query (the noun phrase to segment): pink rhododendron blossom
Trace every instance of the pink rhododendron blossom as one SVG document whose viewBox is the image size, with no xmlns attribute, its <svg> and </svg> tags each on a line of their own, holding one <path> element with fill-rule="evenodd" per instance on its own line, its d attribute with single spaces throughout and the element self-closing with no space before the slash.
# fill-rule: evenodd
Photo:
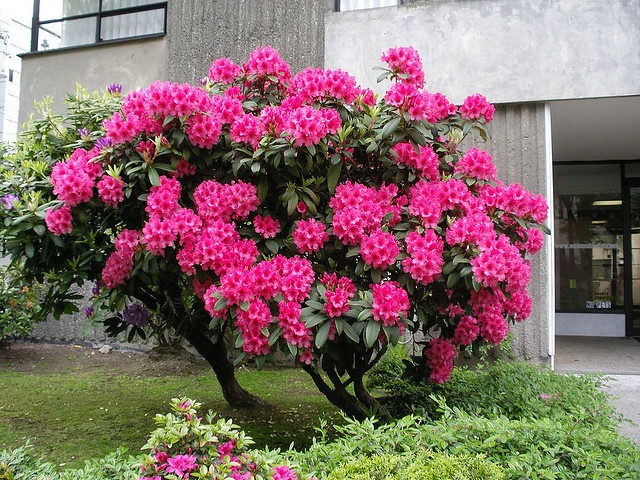
<svg viewBox="0 0 640 480">
<path fill-rule="evenodd" d="M 285 122 L 285 130 L 290 134 L 294 141 L 295 145 L 308 147 L 320 143 L 318 142 L 329 134 L 336 133 L 340 127 L 341 123 L 339 114 L 334 109 L 316 109 L 310 106 L 306 105 L 293 110 L 289 113 Z"/>
<path fill-rule="evenodd" d="M 196 146 L 207 149 L 211 149 L 218 141 L 221 131 L 221 126 L 218 120 L 212 116 L 197 113 L 188 119 L 188 126 L 185 131 L 191 143 Z"/>
<path fill-rule="evenodd" d="M 124 182 L 120 176 L 116 177 L 115 178 L 109 175 L 104 175 L 96 184 L 98 195 L 103 203 L 108 206 L 115 208 L 124 200 Z"/>
<path fill-rule="evenodd" d="M 148 251 L 155 255 L 163 256 L 166 247 L 173 246 L 177 238 L 177 230 L 173 219 L 164 219 L 158 216 L 154 216 L 149 218 L 142 230 L 142 243 L 145 244 Z"/>
<path fill-rule="evenodd" d="M 309 349 L 312 345 L 312 332 L 300 318 L 301 307 L 299 302 L 281 302 L 278 304 L 279 310 L 278 321 L 278 325 L 282 330 L 282 337 L 290 344 L 302 349 Z"/>
<path fill-rule="evenodd" d="M 455 104 L 451 103 L 446 97 L 446 96 L 440 93 L 430 94 L 428 111 L 426 116 L 426 120 L 431 123 L 435 123 L 444 119 L 449 116 L 454 115 L 458 110 Z"/>
<path fill-rule="evenodd" d="M 421 60 L 418 52 L 412 47 L 397 47 L 388 49 L 381 57 L 381 60 L 388 64 L 389 69 L 394 73 L 396 79 L 400 82 L 409 83 L 421 89 L 424 85 L 424 74 Z"/>
<path fill-rule="evenodd" d="M 288 83 L 291 79 L 291 74 L 289 65 L 281 58 L 278 51 L 270 46 L 266 46 L 262 48 L 257 48 L 250 54 L 246 63 L 242 66 L 245 72 L 249 75 L 256 75 L 266 77 L 271 76 L 276 78 L 278 83 Z"/>
<path fill-rule="evenodd" d="M 389 232 L 385 232 L 380 229 L 370 235 L 363 238 L 360 248 L 360 254 L 365 263 L 375 268 L 385 269 L 390 265 L 395 263 L 396 258 L 400 252 L 398 244 L 393 234 Z"/>
<path fill-rule="evenodd" d="M 258 233 L 264 238 L 271 238 L 276 236 L 280 231 L 280 223 L 268 215 L 264 217 L 256 215 L 253 219 L 254 230 Z"/>
<path fill-rule="evenodd" d="M 467 245 L 471 244 L 479 247 L 483 250 L 493 245 L 496 238 L 496 234 L 493 221 L 484 213 L 473 213 L 471 214 L 457 218 L 447 229 L 445 237 L 448 244 L 452 246 L 457 244 L 460 245 Z"/>
<path fill-rule="evenodd" d="M 70 206 L 64 205 L 57 209 L 53 209 L 53 207 L 47 208 L 45 216 L 45 222 L 49 231 L 55 235 L 58 236 L 65 234 L 71 233 L 72 229 L 72 219 Z"/>
<path fill-rule="evenodd" d="M 90 153 L 83 149 L 76 149 L 70 157 L 65 161 L 56 163 L 53 167 L 51 173 L 51 182 L 53 186 L 53 193 L 63 202 L 70 207 L 89 201 L 92 197 L 96 177 L 102 173 L 102 169 L 100 165 L 90 160 Z"/>
<path fill-rule="evenodd" d="M 213 317 L 224 318 L 228 311 L 227 307 L 219 309 L 216 309 L 216 305 L 218 298 L 214 295 L 218 291 L 218 287 L 212 284 L 205 292 L 203 296 L 204 303 L 206 312 Z"/>
<path fill-rule="evenodd" d="M 150 192 L 147 198 L 147 204 L 144 210 L 151 216 L 155 216 L 171 218 L 179 207 L 178 201 L 181 194 L 181 186 L 177 178 L 164 176 L 160 178 L 160 185 L 151 187 Z"/>
<path fill-rule="evenodd" d="M 355 77 L 339 69 L 335 70 L 323 70 L 319 68 L 307 68 L 299 73 L 293 78 L 289 87 L 289 93 L 297 98 L 304 104 L 311 104 L 315 101 L 321 101 L 328 98 L 342 101 L 348 104 L 353 103 L 360 94 L 360 89 L 357 85 Z"/>
<path fill-rule="evenodd" d="M 460 108 L 461 117 L 473 120 L 477 120 L 481 117 L 484 117 L 485 121 L 488 123 L 492 121 L 495 110 L 494 106 L 490 104 L 484 96 L 480 94 L 475 94 L 466 98 L 463 104 Z"/>
<path fill-rule="evenodd" d="M 184 159 L 180 159 L 179 163 L 177 164 L 176 169 L 175 176 L 178 178 L 182 178 L 182 177 L 194 175 L 196 172 L 196 166 L 191 164 Z"/>
<path fill-rule="evenodd" d="M 343 276 L 338 277 L 335 273 L 329 274 L 325 272 L 320 281 L 326 288 L 324 295 L 326 301 L 324 305 L 324 312 L 331 318 L 339 317 L 349 311 L 350 307 L 350 301 L 355 295 L 356 289 L 351 279 Z"/>
<path fill-rule="evenodd" d="M 311 218 L 310 219 L 297 221 L 292 236 L 294 242 L 298 250 L 302 253 L 314 253 L 321 249 L 324 244 L 328 241 L 328 234 L 325 225 L 321 222 Z"/>
<path fill-rule="evenodd" d="M 247 309 L 237 309 L 237 314 L 236 325 L 243 338 L 242 350 L 251 355 L 266 355 L 269 351 L 268 337 L 263 332 L 263 328 L 268 326 L 272 322 L 273 318 L 269 308 L 262 300 L 257 299 L 250 301 Z"/>
<path fill-rule="evenodd" d="M 219 123 L 230 125 L 245 114 L 241 101 L 235 97 L 224 95 L 215 95 L 211 99 L 210 115 L 214 116 Z"/>
<path fill-rule="evenodd" d="M 420 151 L 416 151 L 413 145 L 409 142 L 403 142 L 395 145 L 392 150 L 398 156 L 394 159 L 399 163 L 405 164 L 412 167 L 418 173 L 427 180 L 434 181 L 438 181 L 440 176 L 439 169 L 439 156 L 429 147 L 418 147 Z"/>
<path fill-rule="evenodd" d="M 262 138 L 263 133 L 263 127 L 258 117 L 250 114 L 246 114 L 241 116 L 234 121 L 230 129 L 230 136 L 232 140 L 237 143 L 245 143 L 250 145 L 254 148 L 258 147 L 259 140 Z"/>
<path fill-rule="evenodd" d="M 409 195 L 409 213 L 417 217 L 421 220 L 424 227 L 436 227 L 440 220 L 443 210 L 440 199 L 441 188 L 439 183 L 428 182 L 424 181 L 419 181 L 410 188 Z"/>
<path fill-rule="evenodd" d="M 442 240 L 434 231 L 429 229 L 421 235 L 416 231 L 410 232 L 405 239 L 407 256 L 402 262 L 402 266 L 404 271 L 410 274 L 413 279 L 424 285 L 428 285 L 438 278 L 441 274 L 444 261 L 442 256 L 444 248 L 444 244 Z"/>
<path fill-rule="evenodd" d="M 218 82 L 230 84 L 241 74 L 241 68 L 228 58 L 221 58 L 212 62 L 212 64 L 209 70 L 208 78 L 213 82 Z"/>
<path fill-rule="evenodd" d="M 468 345 L 477 339 L 480 332 L 480 328 L 476 319 L 469 315 L 464 315 L 457 323 L 452 340 L 453 344 L 463 346 Z"/>
<path fill-rule="evenodd" d="M 497 171 L 492 158 L 488 152 L 480 150 L 472 146 L 456 164 L 454 168 L 454 172 L 463 174 L 466 176 L 483 180 L 495 180 L 496 172 Z"/>
<path fill-rule="evenodd" d="M 494 345 L 497 345 L 505 339 L 508 333 L 509 329 L 508 323 L 502 315 L 493 311 L 488 311 L 479 314 L 478 318 L 480 325 L 480 333 L 483 339 Z"/>
<path fill-rule="evenodd" d="M 457 354 L 457 348 L 447 339 L 441 337 L 431 340 L 428 347 L 425 351 L 425 356 L 427 360 L 427 364 L 430 369 L 430 378 L 432 382 L 439 384 L 446 382 L 449 379 L 454 367 L 453 362 Z"/>
<path fill-rule="evenodd" d="M 382 322 L 383 326 L 390 326 L 397 325 L 402 328 L 403 326 L 400 320 L 400 316 L 405 317 L 410 306 L 409 300 L 407 292 L 394 281 L 386 281 L 381 283 L 371 285 L 372 292 L 373 296 L 372 313 L 374 320 Z"/>
</svg>

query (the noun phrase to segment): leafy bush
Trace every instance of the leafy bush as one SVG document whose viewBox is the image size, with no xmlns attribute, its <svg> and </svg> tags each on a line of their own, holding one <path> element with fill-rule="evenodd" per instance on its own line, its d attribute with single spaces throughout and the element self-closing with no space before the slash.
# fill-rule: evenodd
<svg viewBox="0 0 640 480">
<path fill-rule="evenodd" d="M 567 415 L 554 418 L 533 418 L 511 419 L 504 416 L 484 417 L 448 407 L 443 400 L 437 400 L 442 416 L 431 424 L 418 417 L 408 416 L 393 423 L 377 426 L 375 420 L 349 421 L 344 425 L 335 427 L 341 436 L 335 441 L 326 441 L 324 435 L 305 452 L 286 452 L 291 459 L 305 465 L 310 472 L 319 478 L 327 476 L 346 462 L 356 461 L 364 456 L 381 455 L 411 455 L 415 452 L 425 450 L 452 455 L 485 455 L 487 459 L 503 468 L 507 479 L 591 479 L 595 478 L 636 479 L 640 477 L 640 449 L 627 439 L 620 436 L 616 430 L 617 422 L 610 417 L 599 418 L 597 425 L 593 421 L 595 413 L 580 407 L 575 408 Z"/>
<path fill-rule="evenodd" d="M 368 480 L 372 479 L 387 480 L 498 480 L 504 479 L 504 474 L 501 468 L 481 456 L 459 455 L 450 455 L 427 452 L 423 452 L 415 456 L 385 455 L 377 455 L 361 458 L 338 468 L 328 476 L 328 480 Z"/>
<path fill-rule="evenodd" d="M 39 283 L 31 282 L 25 280 L 18 266 L 0 266 L 0 302 L 0 346 L 4 340 L 27 336 L 32 330 L 37 321 L 40 308 L 38 297 Z"/>
<path fill-rule="evenodd" d="M 151 450 L 151 454 L 142 463 L 143 474 L 139 479 L 180 478 L 234 478 L 288 480 L 295 480 L 299 478 L 293 469 L 285 465 L 276 465 L 279 454 L 275 452 L 252 450 L 248 448 L 254 441 L 229 420 L 220 419 L 214 423 L 212 412 L 207 413 L 204 423 L 196 410 L 201 405 L 188 398 L 171 400 L 172 412 L 165 415 L 156 415 L 157 429 L 152 433 L 143 449 Z"/>
<path fill-rule="evenodd" d="M 608 417 L 615 415 L 615 411 L 607 401 L 607 394 L 600 388 L 605 379 L 595 375 L 570 376 L 557 373 L 547 368 L 523 362 L 512 362 L 499 360 L 492 364 L 482 364 L 476 370 L 460 367 L 455 369 L 448 383 L 440 385 L 417 383 L 397 375 L 397 359 L 389 358 L 382 367 L 389 365 L 388 374 L 381 367 L 370 380 L 378 388 L 384 389 L 388 395 L 383 401 L 396 418 L 415 412 L 420 412 L 430 418 L 436 418 L 440 416 L 438 403 L 434 400 L 434 395 L 446 398 L 449 406 L 463 410 L 471 414 L 494 417 L 503 415 L 511 419 L 526 418 L 544 418 L 570 414 L 579 405 L 589 411 L 596 412 L 594 422 L 600 417 L 608 421 Z"/>
</svg>

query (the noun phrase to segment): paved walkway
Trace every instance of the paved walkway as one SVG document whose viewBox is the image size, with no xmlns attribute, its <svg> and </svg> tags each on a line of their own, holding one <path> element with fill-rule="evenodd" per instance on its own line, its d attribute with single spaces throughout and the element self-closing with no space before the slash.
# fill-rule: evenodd
<svg viewBox="0 0 640 480">
<path fill-rule="evenodd" d="M 619 412 L 627 419 L 634 423 L 623 422 L 620 427 L 620 432 L 640 446 L 640 342 L 630 338 L 562 337 L 558 336 L 556 342 L 555 371 L 567 373 L 602 373 L 611 379 L 606 383 L 607 391 L 611 394 L 613 403 Z"/>
</svg>

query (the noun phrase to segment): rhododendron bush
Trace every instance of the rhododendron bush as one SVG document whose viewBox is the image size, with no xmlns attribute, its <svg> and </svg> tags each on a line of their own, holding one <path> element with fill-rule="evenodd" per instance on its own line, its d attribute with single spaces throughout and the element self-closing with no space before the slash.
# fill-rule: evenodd
<svg viewBox="0 0 640 480">
<path fill-rule="evenodd" d="M 416 368 L 438 384 L 448 380 L 457 352 L 484 343 L 497 345 L 506 337 L 510 323 L 527 319 L 533 306 L 526 289 L 532 270 L 527 256 L 541 250 L 547 206 L 543 197 L 515 184 L 501 184 L 490 154 L 476 147 L 461 149 L 464 137 L 487 138 L 486 124 L 492 120 L 494 108 L 481 94 L 470 95 L 461 106 L 425 89 L 423 67 L 416 51 L 409 47 L 392 48 L 381 56 L 386 66 L 379 79 L 388 82 L 388 91 L 379 98 L 344 71 L 309 68 L 293 76 L 274 48 L 257 48 L 240 66 L 228 59 L 215 60 L 200 85 L 158 82 L 123 97 L 121 108 L 105 121 L 96 139 L 85 143 L 51 169 L 51 182 L 56 201 L 45 211 L 48 231 L 63 242 L 80 242 L 102 255 L 91 258 L 101 287 L 97 302 L 114 311 L 136 298 L 157 314 L 155 327 L 171 326 L 198 348 L 206 337 L 222 348 L 226 336 L 243 354 L 262 361 L 280 350 L 293 355 L 331 401 L 356 417 L 379 406 L 362 383 L 363 376 L 402 335 L 421 332 L 425 340 Z M 111 331 L 143 330 L 118 314 L 105 320 Z"/>
</svg>

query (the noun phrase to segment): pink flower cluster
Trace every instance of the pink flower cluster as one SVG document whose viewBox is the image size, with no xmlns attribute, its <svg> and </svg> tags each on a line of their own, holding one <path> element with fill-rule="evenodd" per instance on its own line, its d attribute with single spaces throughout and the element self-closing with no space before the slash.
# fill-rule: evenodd
<svg viewBox="0 0 640 480">
<path fill-rule="evenodd" d="M 115 249 L 109 256 L 102 271 L 101 278 L 106 288 L 112 289 L 119 285 L 124 283 L 130 276 L 133 265 L 133 258 L 135 254 L 139 249 L 140 241 L 140 232 L 133 230 L 125 229 L 114 239 Z"/>
<path fill-rule="evenodd" d="M 391 227 L 399 220 L 401 207 L 407 199 L 403 196 L 397 198 L 398 188 L 394 185 L 382 185 L 379 189 L 348 181 L 343 184 L 337 186 L 335 194 L 331 199 L 329 203 L 334 213 L 332 222 L 333 234 L 346 245 L 356 245 L 362 242 L 366 237 L 379 231 L 383 225 L 383 219 L 387 214 L 392 213 L 394 218 L 388 222 Z"/>
<path fill-rule="evenodd" d="M 441 274 L 444 261 L 442 256 L 444 248 L 444 242 L 433 230 L 427 229 L 422 236 L 417 231 L 413 231 L 408 234 L 405 240 L 407 257 L 402 262 L 403 270 L 411 275 L 411 277 L 421 284 L 427 285 L 437 279 Z"/>
<path fill-rule="evenodd" d="M 45 218 L 45 222 L 49 231 L 55 235 L 60 236 L 64 234 L 71 233 L 72 229 L 72 216 L 70 206 L 64 205 L 57 209 L 50 207 L 46 210 Z"/>
<path fill-rule="evenodd" d="M 294 242 L 298 250 L 302 253 L 314 253 L 321 249 L 323 245 L 327 242 L 329 237 L 324 223 L 320 221 L 310 218 L 310 219 L 297 221 L 292 236 Z"/>
<path fill-rule="evenodd" d="M 123 201 L 125 196 L 124 191 L 124 182 L 120 176 L 116 177 L 109 175 L 103 175 L 101 179 L 96 184 L 99 197 L 105 205 L 115 208 L 117 207 L 119 203 Z"/>
<path fill-rule="evenodd" d="M 264 238 L 271 238 L 276 236 L 280 231 L 280 223 L 269 215 L 263 217 L 257 214 L 253 219 L 253 223 L 255 232 L 259 234 Z"/>
<path fill-rule="evenodd" d="M 394 281 L 384 281 L 384 282 L 371 285 L 373 298 L 372 309 L 372 315 L 374 320 L 382 322 L 382 326 L 398 326 L 402 332 L 405 326 L 401 318 L 406 317 L 410 304 L 407 292 Z"/>
<path fill-rule="evenodd" d="M 472 146 L 456 164 L 454 168 L 454 172 L 462 174 L 468 177 L 484 180 L 496 180 L 496 173 L 497 171 L 492 158 L 488 152 L 480 150 Z"/>
<path fill-rule="evenodd" d="M 441 337 L 432 339 L 424 354 L 430 369 L 430 378 L 432 382 L 439 384 L 446 382 L 449 379 L 454 367 L 453 362 L 457 354 L 457 350 L 456 346 L 452 344 L 450 340 Z"/>
<path fill-rule="evenodd" d="M 337 110 L 323 108 L 316 109 L 308 105 L 304 105 L 289 112 L 284 127 L 287 133 L 293 138 L 295 145 L 300 146 L 309 146 L 320 143 L 318 142 L 329 134 L 335 134 L 341 126 L 341 120 Z"/>
<path fill-rule="evenodd" d="M 288 94 L 303 104 L 311 104 L 316 101 L 323 101 L 328 99 L 335 100 L 340 100 L 346 104 L 350 104 L 354 102 L 362 92 L 354 77 L 347 73 L 339 69 L 335 70 L 325 70 L 318 68 L 307 68 L 296 75 L 293 79 L 289 88 Z"/>
<path fill-rule="evenodd" d="M 494 186 L 486 185 L 482 187 L 481 193 L 481 197 L 487 209 L 495 208 L 506 212 L 526 220 L 530 219 L 541 224 L 546 220 L 548 213 L 548 206 L 544 197 L 540 194 L 533 194 L 518 183 L 506 185 L 500 183 Z"/>
<path fill-rule="evenodd" d="M 395 145 L 392 150 L 396 155 L 396 163 L 405 164 L 411 167 L 425 179 L 434 182 L 440 180 L 439 161 L 439 157 L 430 146 L 418 147 L 418 152 L 410 142 L 403 142 Z"/>
<path fill-rule="evenodd" d="M 413 85 L 421 89 L 424 85 L 424 75 L 422 63 L 418 52 L 412 47 L 397 47 L 388 49 L 381 57 L 381 60 L 388 64 L 389 69 L 392 71 L 395 77 L 399 82 Z"/>
<path fill-rule="evenodd" d="M 350 307 L 350 301 L 355 294 L 356 289 L 351 279 L 343 276 L 338 277 L 335 273 L 329 274 L 325 272 L 320 282 L 326 289 L 324 293 L 325 300 L 324 311 L 328 317 L 333 318 L 339 317 L 349 311 Z"/>
<path fill-rule="evenodd" d="M 375 268 L 384 269 L 395 263 L 397 257 L 400 252 L 399 246 L 393 234 L 379 229 L 370 235 L 363 238 L 360 247 L 360 255 L 365 263 Z"/>
<path fill-rule="evenodd" d="M 70 207 L 89 201 L 92 197 L 96 179 L 102 172 L 102 168 L 99 163 L 92 161 L 92 152 L 80 148 L 75 150 L 69 158 L 65 161 L 59 162 L 54 165 L 51 172 L 51 182 L 53 186 L 53 193 L 63 202 Z"/>
<path fill-rule="evenodd" d="M 256 48 L 249 56 L 247 62 L 243 65 L 243 69 L 248 76 L 275 77 L 278 84 L 288 84 L 291 79 L 291 74 L 289 65 L 281 58 L 277 50 L 270 46 L 266 46 L 262 48 Z"/>
<path fill-rule="evenodd" d="M 236 64 L 228 58 L 221 58 L 212 62 L 209 72 L 208 78 L 213 82 L 219 82 L 227 84 L 232 84 L 241 73 L 242 72 L 241 67 Z"/>
<path fill-rule="evenodd" d="M 484 96 L 480 94 L 475 94 L 466 98 L 463 104 L 460 108 L 461 117 L 473 120 L 478 120 L 483 116 L 487 124 L 492 121 L 495 110 L 494 106 L 490 104 Z"/>
</svg>

